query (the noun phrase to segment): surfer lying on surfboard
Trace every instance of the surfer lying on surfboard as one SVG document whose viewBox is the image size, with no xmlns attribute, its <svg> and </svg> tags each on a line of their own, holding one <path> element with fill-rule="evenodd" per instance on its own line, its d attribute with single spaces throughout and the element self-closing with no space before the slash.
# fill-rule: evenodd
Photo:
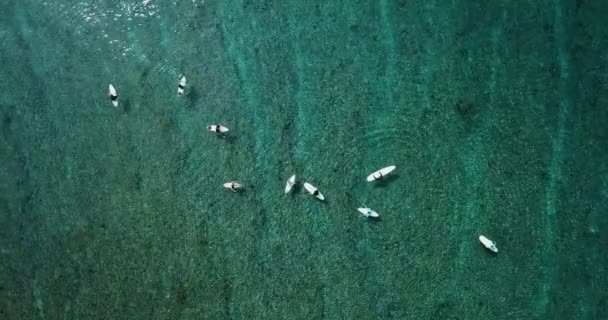
<svg viewBox="0 0 608 320">
<path fill-rule="evenodd" d="M 304 185 L 305 188 L 309 193 L 310 194 L 314 196 L 320 200 L 325 200 L 325 198 L 323 194 L 319 192 L 318 188 L 307 182 L 305 182 Z"/>
<path fill-rule="evenodd" d="M 361 216 L 367 217 L 370 218 L 378 218 L 379 216 L 379 214 L 371 209 L 365 205 L 364 204 L 362 208 L 358 208 L 358 210 Z"/>
<path fill-rule="evenodd" d="M 186 78 L 187 77 L 183 76 L 178 83 L 177 93 L 181 96 L 184 92 L 184 91 L 186 84 Z"/>
<path fill-rule="evenodd" d="M 295 184 L 296 179 L 296 175 L 293 175 L 287 180 L 285 190 L 285 194 L 289 193 L 292 189 Z"/>
<path fill-rule="evenodd" d="M 479 241 L 489 250 L 497 254 L 498 250 L 495 243 L 495 242 L 482 235 L 479 236 Z"/>
<path fill-rule="evenodd" d="M 237 192 L 237 189 L 241 188 L 241 184 L 239 182 L 235 181 L 232 181 L 224 183 L 224 187 L 229 189 L 234 192 Z"/>
<path fill-rule="evenodd" d="M 226 127 L 220 124 L 216 124 L 207 126 L 207 127 L 208 130 L 217 134 L 225 133 L 229 131 L 230 130 Z"/>
<path fill-rule="evenodd" d="M 109 84 L 109 88 L 108 93 L 110 97 L 111 103 L 112 103 L 114 107 L 118 107 L 118 94 L 115 88 L 112 84 Z"/>
<path fill-rule="evenodd" d="M 392 165 L 378 170 L 374 172 L 367 177 L 367 181 L 370 182 L 378 180 L 380 180 L 385 176 L 392 172 L 394 169 L 395 171 L 396 166 Z"/>
</svg>

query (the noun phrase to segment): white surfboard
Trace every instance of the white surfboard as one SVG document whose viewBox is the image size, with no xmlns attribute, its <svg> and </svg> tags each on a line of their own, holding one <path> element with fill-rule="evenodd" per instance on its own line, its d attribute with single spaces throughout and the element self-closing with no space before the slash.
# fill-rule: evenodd
<svg viewBox="0 0 608 320">
<path fill-rule="evenodd" d="M 241 184 L 239 182 L 235 181 L 231 181 L 223 184 L 224 187 L 233 191 L 233 192 L 237 192 L 237 189 L 241 188 Z"/>
<path fill-rule="evenodd" d="M 382 179 L 385 176 L 395 170 L 396 166 L 392 165 L 378 170 L 374 172 L 367 177 L 367 181 L 369 182 Z"/>
<path fill-rule="evenodd" d="M 304 183 L 304 188 L 312 195 L 319 199 L 319 200 L 323 200 L 325 199 L 324 195 L 320 193 L 316 187 L 311 184 L 307 182 Z"/>
<path fill-rule="evenodd" d="M 479 241 L 489 250 L 495 253 L 499 252 L 494 242 L 491 240 L 482 235 L 479 236 Z"/>
<path fill-rule="evenodd" d="M 229 129 L 228 128 L 223 126 L 219 124 L 217 125 L 211 125 L 207 126 L 207 129 L 210 131 L 217 133 L 224 133 L 229 131 Z"/>
<path fill-rule="evenodd" d="M 178 84 L 177 93 L 181 96 L 184 92 L 184 90 L 186 86 L 186 78 L 184 75 L 180 80 Z"/>
<path fill-rule="evenodd" d="M 369 208 L 365 207 L 361 208 L 358 208 L 358 210 L 361 214 L 362 216 L 374 218 L 378 218 L 379 216 L 379 214 Z"/>
<path fill-rule="evenodd" d="M 285 188 L 285 194 L 289 193 L 292 189 L 295 184 L 296 180 L 296 175 L 293 175 L 287 180 Z"/>
<path fill-rule="evenodd" d="M 118 107 L 118 94 L 115 88 L 112 84 L 109 84 L 108 94 L 109 94 L 111 101 L 114 106 L 114 107 Z"/>
</svg>

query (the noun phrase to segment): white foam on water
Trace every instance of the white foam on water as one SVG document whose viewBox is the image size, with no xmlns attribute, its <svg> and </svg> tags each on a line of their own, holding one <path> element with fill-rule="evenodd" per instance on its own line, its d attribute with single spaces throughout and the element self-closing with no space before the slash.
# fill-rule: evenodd
<svg viewBox="0 0 608 320">
<path fill-rule="evenodd" d="M 145 20 L 155 16 L 158 9 L 156 5 L 153 1 L 148 0 L 135 3 L 120 3 L 111 7 L 101 7 L 96 4 L 88 2 L 79 2 L 72 5 L 68 8 L 61 4 L 57 5 L 48 2 L 44 2 L 45 6 L 53 6 L 59 13 L 60 19 L 67 21 L 72 25 L 76 34 L 85 34 L 94 39 L 105 41 L 114 49 L 117 55 L 126 56 L 130 56 L 134 54 L 134 47 L 138 45 L 130 40 L 129 33 L 134 25 L 142 26 Z"/>
<path fill-rule="evenodd" d="M 554 11 L 555 38 L 557 43 L 557 56 L 560 77 L 559 84 L 560 90 L 566 94 L 560 98 L 556 128 L 552 142 L 552 154 L 549 164 L 549 180 L 545 190 L 545 208 L 544 216 L 545 232 L 544 249 L 545 255 L 544 264 L 552 267 L 545 268 L 542 278 L 538 298 L 538 318 L 546 318 L 551 301 L 550 293 L 556 282 L 557 267 L 560 267 L 555 262 L 556 249 L 555 248 L 560 195 L 559 189 L 563 181 L 563 174 L 562 169 L 565 153 L 564 149 L 567 136 L 567 122 L 573 105 L 572 98 L 568 95 L 567 88 L 572 85 L 570 77 L 570 59 L 569 42 L 566 38 L 565 26 L 567 22 L 567 17 L 564 13 L 562 0 L 556 0 Z"/>
<path fill-rule="evenodd" d="M 8 28 L 0 28 L 0 44 L 5 45 L 6 45 L 10 36 L 8 30 Z"/>
</svg>

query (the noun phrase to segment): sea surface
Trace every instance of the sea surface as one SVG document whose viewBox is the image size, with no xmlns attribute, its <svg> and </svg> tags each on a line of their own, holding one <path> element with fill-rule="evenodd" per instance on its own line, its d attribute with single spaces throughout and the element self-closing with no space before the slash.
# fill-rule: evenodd
<svg viewBox="0 0 608 320">
<path fill-rule="evenodd" d="M 0 8 L 0 319 L 485 319 L 608 319 L 608 0 L 473 1 L 469 0 L 402 0 L 300 1 L 226 0 L 150 1 L 2 0 Z M 367 183 L 367 175 L 390 164 L 398 168 L 382 181 Z M 493 255 L 477 241 L 482 234 L 496 242 L 499 252 Z M 327 201 L 316 200 L 302 187 L 305 181 L 317 186 Z M 365 205 L 381 214 L 375 221 L 358 215 L 357 208 Z M 215 136 L 206 126 L 219 123 L 231 129 L 226 136 Z M 113 107 L 108 96 L 109 83 L 119 91 L 119 107 Z M 296 173 L 298 182 L 291 194 L 284 194 L 285 181 Z M 177 82 L 182 75 L 188 77 L 185 95 L 177 96 Z M 221 185 L 235 179 L 243 184 L 236 194 Z"/>
</svg>

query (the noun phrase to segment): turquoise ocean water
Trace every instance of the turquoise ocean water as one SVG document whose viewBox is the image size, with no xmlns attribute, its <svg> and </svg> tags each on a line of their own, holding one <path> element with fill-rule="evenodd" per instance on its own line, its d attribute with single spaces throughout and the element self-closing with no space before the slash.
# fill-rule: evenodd
<svg viewBox="0 0 608 320">
<path fill-rule="evenodd" d="M 605 26 L 608 2 L 599 0 L 481 1 L 362 1 L 217 1 L 81 1 L 3 0 L 0 7 L 0 319 L 608 319 L 608 30 Z M 365 182 L 367 174 L 391 163 L 398 167 L 391 179 L 375 184 Z M 304 180 L 315 184 L 328 199 L 317 202 L 301 187 Z M 356 214 L 362 202 L 380 213 L 380 221 L 369 221 Z M 477 240 L 481 233 L 496 241 L 500 253 L 492 256 Z M 226 137 L 217 138 L 205 126 L 219 122 L 232 129 Z M 113 108 L 106 93 L 110 82 L 120 91 L 119 108 Z M 282 194 L 286 179 L 295 173 L 300 181 L 291 195 Z M 230 179 L 242 182 L 244 190 L 235 194 L 221 187 Z M 180 74 L 188 78 L 186 94 L 179 98 L 175 91 Z"/>
</svg>

